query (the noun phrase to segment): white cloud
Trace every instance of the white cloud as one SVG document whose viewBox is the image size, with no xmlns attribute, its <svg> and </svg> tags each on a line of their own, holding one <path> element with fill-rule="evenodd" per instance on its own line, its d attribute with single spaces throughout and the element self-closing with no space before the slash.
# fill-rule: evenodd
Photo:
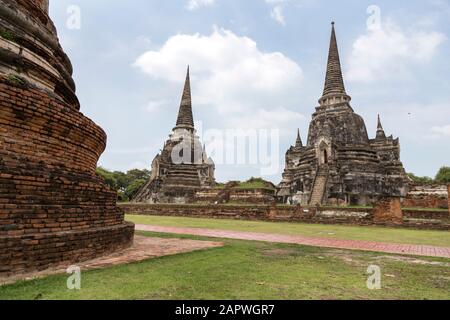
<svg viewBox="0 0 450 320">
<path fill-rule="evenodd" d="M 265 0 L 266 3 L 273 6 L 273 7 L 270 13 L 271 18 L 278 23 L 283 26 L 286 26 L 286 21 L 283 12 L 283 4 L 287 4 L 290 0 Z"/>
<path fill-rule="evenodd" d="M 253 113 L 245 115 L 241 117 L 232 118 L 230 122 L 230 126 L 237 128 L 263 129 L 272 128 L 280 129 L 282 134 L 286 135 L 292 134 L 292 128 L 298 127 L 300 122 L 307 118 L 302 114 L 288 109 L 284 107 L 277 107 L 272 109 L 261 108 Z M 280 124 L 284 124 L 284 126 L 280 126 Z"/>
<path fill-rule="evenodd" d="M 275 5 L 287 2 L 290 0 L 265 0 L 266 3 L 273 5 Z"/>
<path fill-rule="evenodd" d="M 271 18 L 281 25 L 285 26 L 286 24 L 286 22 L 283 13 L 283 8 L 280 6 L 276 6 L 272 9 L 271 14 Z"/>
<path fill-rule="evenodd" d="M 170 37 L 167 41 L 159 50 L 146 52 L 137 59 L 135 66 L 155 78 L 174 83 L 181 87 L 185 77 L 186 66 L 191 65 L 192 91 L 194 103 L 197 107 L 202 106 L 213 108 L 221 116 L 220 121 L 223 126 L 239 124 L 243 126 L 254 127 L 269 126 L 273 128 L 283 127 L 285 122 L 296 117 L 285 110 L 277 111 L 280 101 L 286 107 L 292 106 L 297 107 L 298 92 L 303 76 L 301 67 L 293 61 L 279 52 L 262 52 L 254 41 L 247 37 L 241 37 L 228 30 L 215 28 L 211 35 L 205 36 L 199 34 L 189 35 L 180 34 Z M 245 124 L 241 119 L 250 119 Z M 272 110 L 270 114 L 261 110 Z M 161 100 L 169 98 L 165 96 Z"/>
<path fill-rule="evenodd" d="M 165 100 L 150 101 L 145 108 L 145 110 L 152 113 L 160 111 L 162 107 L 167 106 L 171 103 L 173 103 L 173 101 L 172 100 L 164 99 Z"/>
<path fill-rule="evenodd" d="M 198 9 L 202 7 L 205 7 L 213 5 L 215 2 L 215 0 L 189 0 L 186 6 L 187 9 L 192 11 Z"/>
<path fill-rule="evenodd" d="M 382 23 L 381 28 L 372 28 L 358 38 L 353 45 L 353 50 L 348 62 L 348 71 L 346 78 L 350 81 L 359 81 L 368 82 L 378 80 L 383 80 L 408 76 L 412 67 L 417 63 L 421 64 L 430 62 L 435 55 L 440 45 L 447 39 L 444 34 L 434 31 L 414 30 L 407 32 L 398 27 L 392 20 L 387 20 Z"/>
<path fill-rule="evenodd" d="M 447 126 L 436 126 L 431 129 L 432 133 L 437 134 L 435 135 L 446 136 L 450 136 L 450 125 L 445 125 Z"/>
</svg>

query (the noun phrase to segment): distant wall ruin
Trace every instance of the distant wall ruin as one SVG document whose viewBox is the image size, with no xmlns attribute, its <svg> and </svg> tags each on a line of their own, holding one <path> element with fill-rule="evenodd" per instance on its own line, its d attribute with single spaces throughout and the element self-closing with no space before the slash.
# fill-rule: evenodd
<svg viewBox="0 0 450 320">
<path fill-rule="evenodd" d="M 416 185 L 412 186 L 405 199 L 403 199 L 402 206 L 408 208 L 440 208 L 444 209 L 449 208 L 449 204 L 448 187 L 445 185 Z"/>
<path fill-rule="evenodd" d="M 252 205 L 208 205 L 196 204 L 184 205 L 166 204 L 162 205 L 154 204 L 120 204 L 120 206 L 127 214 L 159 216 L 227 219 L 291 222 L 334 224 L 359 225 L 364 226 L 375 225 L 401 227 L 421 229 L 450 230 L 450 217 L 448 211 L 410 211 L 402 211 L 402 217 L 395 220 L 388 214 L 384 214 L 384 218 L 380 218 L 375 221 L 376 208 L 316 207 L 305 208 L 298 206 Z"/>
</svg>

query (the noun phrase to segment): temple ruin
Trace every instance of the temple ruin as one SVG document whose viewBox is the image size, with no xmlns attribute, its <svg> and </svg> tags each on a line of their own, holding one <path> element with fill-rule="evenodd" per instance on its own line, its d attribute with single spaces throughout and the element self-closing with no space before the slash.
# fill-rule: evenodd
<svg viewBox="0 0 450 320">
<path fill-rule="evenodd" d="M 215 165 L 212 159 L 207 156 L 206 149 L 201 143 L 199 138 L 196 133 L 193 117 L 190 80 L 189 67 L 188 69 L 176 125 L 168 139 L 165 143 L 162 152 L 155 157 L 152 163 L 151 170 L 152 174 L 150 179 L 138 192 L 132 202 L 157 203 L 186 203 L 194 200 L 196 192 L 207 189 L 211 189 L 215 184 L 215 176 L 214 178 Z"/>
<path fill-rule="evenodd" d="M 106 135 L 103 130 L 79 111 L 80 107 L 75 91 L 75 84 L 72 78 L 72 65 L 60 46 L 55 27 L 48 15 L 48 0 L 0 0 L 0 277 L 42 270 L 59 265 L 65 266 L 109 253 L 118 249 L 129 247 L 133 243 L 134 225 L 124 221 L 123 211 L 116 207 L 117 194 L 109 189 L 100 177 L 96 175 L 97 160 L 106 148 Z"/>
<path fill-rule="evenodd" d="M 308 141 L 304 146 L 299 131 L 296 143 L 286 152 L 286 165 L 282 181 L 279 186 L 277 195 L 283 202 L 305 205 L 365 205 L 370 204 L 383 197 L 402 197 L 406 195 L 409 181 L 400 159 L 400 146 L 399 139 L 395 139 L 391 136 L 387 137 L 379 117 L 377 133 L 375 139 L 369 139 L 366 127 L 363 118 L 355 113 L 350 104 L 351 98 L 346 92 L 343 79 L 334 24 L 333 22 L 331 37 L 324 92 L 310 124 Z"/>
</svg>

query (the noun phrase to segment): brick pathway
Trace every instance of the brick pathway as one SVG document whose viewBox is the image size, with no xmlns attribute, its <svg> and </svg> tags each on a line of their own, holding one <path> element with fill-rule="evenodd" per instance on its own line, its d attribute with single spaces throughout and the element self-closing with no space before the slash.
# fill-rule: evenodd
<svg viewBox="0 0 450 320">
<path fill-rule="evenodd" d="M 337 239 L 287 235 L 258 233 L 220 230 L 197 228 L 187 228 L 167 227 L 147 225 L 136 225 L 136 230 L 154 232 L 203 236 L 207 237 L 257 241 L 294 244 L 319 247 L 380 252 L 395 254 L 422 256 L 450 258 L 450 247 L 439 247 L 420 245 L 398 244 L 366 241 L 346 240 L 341 240 Z"/>
</svg>

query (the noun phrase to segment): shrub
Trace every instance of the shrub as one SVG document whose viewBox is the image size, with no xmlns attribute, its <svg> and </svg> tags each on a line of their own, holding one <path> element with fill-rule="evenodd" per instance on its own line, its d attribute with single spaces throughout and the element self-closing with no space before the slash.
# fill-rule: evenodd
<svg viewBox="0 0 450 320">
<path fill-rule="evenodd" d="M 417 176 L 412 173 L 408 173 L 409 178 L 415 183 L 420 184 L 430 184 L 434 183 L 434 180 L 432 178 L 428 177 L 421 177 Z"/>
<path fill-rule="evenodd" d="M 450 167 L 445 166 L 441 168 L 437 174 L 435 179 L 437 183 L 442 184 L 450 184 Z"/>
</svg>

